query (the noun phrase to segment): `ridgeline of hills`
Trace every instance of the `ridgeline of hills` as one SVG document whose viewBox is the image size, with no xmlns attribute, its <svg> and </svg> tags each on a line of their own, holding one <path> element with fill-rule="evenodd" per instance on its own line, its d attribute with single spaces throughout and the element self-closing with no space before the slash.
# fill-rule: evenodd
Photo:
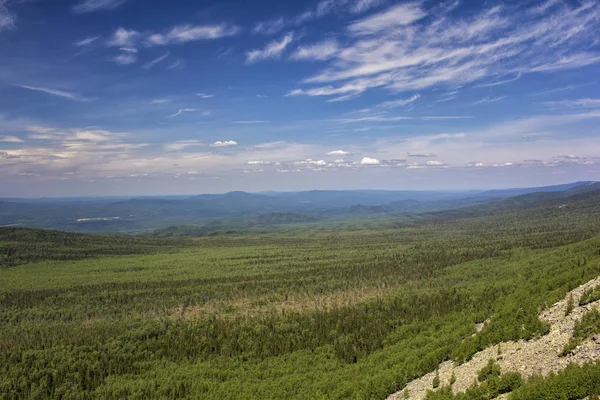
<svg viewBox="0 0 600 400">
<path fill-rule="evenodd" d="M 576 182 L 562 185 L 487 191 L 394 191 L 368 190 L 245 193 L 238 191 L 221 194 L 207 194 L 195 196 L 183 196 L 120 198 L 0 199 L 0 226 L 11 226 L 94 233 L 147 233 L 160 229 L 157 235 L 168 236 L 173 226 L 179 227 L 177 231 L 184 230 L 181 225 L 193 225 L 197 234 L 274 225 L 384 216 L 388 214 L 400 215 L 429 213 L 475 206 L 502 207 L 546 200 L 552 200 L 600 189 L 597 182 Z"/>
</svg>

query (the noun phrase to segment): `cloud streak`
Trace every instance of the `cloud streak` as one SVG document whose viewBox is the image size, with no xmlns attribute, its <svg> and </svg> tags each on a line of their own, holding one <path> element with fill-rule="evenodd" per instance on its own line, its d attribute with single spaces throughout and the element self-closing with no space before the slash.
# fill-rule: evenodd
<svg viewBox="0 0 600 400">
<path fill-rule="evenodd" d="M 176 117 L 185 113 L 194 112 L 200 111 L 200 109 L 190 108 L 183 108 L 185 109 L 180 109 L 175 113 L 169 116 L 172 117 L 170 118 Z"/>
<path fill-rule="evenodd" d="M 73 12 L 78 13 L 89 13 L 98 11 L 109 10 L 115 9 L 125 3 L 128 0 L 85 0 L 72 7 Z"/>
<path fill-rule="evenodd" d="M 160 46 L 170 44 L 179 44 L 192 41 L 217 39 L 234 36 L 239 33 L 241 29 L 239 27 L 226 24 L 208 25 L 198 25 L 185 24 L 176 26 L 164 33 L 158 33 L 150 34 L 146 39 L 147 46 Z"/>
<path fill-rule="evenodd" d="M 278 33 L 285 29 L 292 27 L 297 27 L 312 21 L 326 17 L 334 13 L 338 13 L 343 12 L 353 14 L 359 14 L 379 6 L 387 1 L 385 0 L 321 0 L 315 7 L 290 17 L 280 17 L 260 22 L 256 24 L 252 30 L 253 34 L 273 35 Z"/>
<path fill-rule="evenodd" d="M 54 96 L 64 98 L 75 101 L 80 102 L 87 102 L 93 100 L 75 93 L 56 89 L 40 87 L 24 85 L 14 85 L 17 87 L 28 90 L 33 91 L 40 92 Z"/>
<path fill-rule="evenodd" d="M 292 43 L 294 36 L 292 32 L 290 32 L 283 36 L 283 38 L 279 41 L 272 41 L 263 49 L 257 49 L 249 50 L 246 54 L 246 63 L 249 64 L 255 63 L 262 60 L 280 58 L 282 54 L 291 43 Z"/>
<path fill-rule="evenodd" d="M 316 60 L 320 61 L 327 60 L 335 56 L 339 51 L 339 46 L 336 40 L 327 40 L 326 41 L 309 46 L 302 46 L 297 49 L 291 56 L 292 59 L 299 60 Z"/>
<path fill-rule="evenodd" d="M 497 81 L 489 83 L 483 84 L 479 84 L 474 87 L 476 87 L 480 88 L 485 87 L 492 87 L 507 84 L 516 81 L 521 78 L 522 74 L 523 73 L 517 73 L 516 77 L 515 78 Z"/>
<path fill-rule="evenodd" d="M 574 108 L 600 108 L 600 99 L 592 98 L 581 98 L 583 99 L 578 99 L 555 101 L 549 101 L 542 103 L 545 105 L 552 108 L 556 108 L 560 109 L 561 108 L 565 109 Z"/>
<path fill-rule="evenodd" d="M 149 69 L 156 65 L 160 63 L 169 57 L 170 53 L 171 52 L 166 52 L 165 54 L 156 58 L 145 64 L 144 64 L 143 68 L 145 69 Z"/>
<path fill-rule="evenodd" d="M 88 37 L 74 43 L 74 45 L 78 47 L 82 47 L 87 46 L 98 40 L 101 37 L 99 36 L 95 36 L 91 37 Z"/>
</svg>

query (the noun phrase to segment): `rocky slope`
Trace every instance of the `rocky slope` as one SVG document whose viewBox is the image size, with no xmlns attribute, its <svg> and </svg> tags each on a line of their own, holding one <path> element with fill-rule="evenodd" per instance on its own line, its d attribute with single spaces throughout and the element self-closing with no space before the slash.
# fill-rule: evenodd
<svg viewBox="0 0 600 400">
<path fill-rule="evenodd" d="M 439 365 L 439 374 L 441 386 L 449 385 L 453 372 L 456 379 L 452 386 L 454 393 L 464 392 L 477 378 L 477 374 L 487 363 L 490 358 L 496 360 L 501 367 L 503 372 L 519 372 L 525 377 L 537 374 L 546 375 L 552 371 L 558 371 L 564 368 L 570 363 L 583 363 L 600 359 L 600 335 L 588 339 L 571 354 L 565 357 L 560 357 L 560 353 L 572 336 L 575 323 L 581 319 L 586 313 L 600 306 L 600 301 L 577 307 L 580 298 L 585 291 L 600 284 L 599 277 L 573 290 L 563 299 L 541 313 L 540 318 L 550 324 L 550 332 L 543 337 L 529 341 L 507 342 L 488 348 L 478 353 L 469 361 L 461 365 L 456 365 L 450 360 Z M 428 390 L 433 390 L 433 380 L 436 374 L 432 372 L 408 384 L 406 388 L 388 397 L 388 400 L 396 400 L 405 399 L 404 392 L 408 388 L 409 399 L 424 399 Z M 565 316 L 568 299 L 572 295 L 576 306 L 569 315 Z"/>
</svg>

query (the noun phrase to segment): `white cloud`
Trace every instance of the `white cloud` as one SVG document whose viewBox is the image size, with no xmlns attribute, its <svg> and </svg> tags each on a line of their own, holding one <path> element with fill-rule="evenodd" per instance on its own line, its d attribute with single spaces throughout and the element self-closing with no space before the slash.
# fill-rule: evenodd
<svg viewBox="0 0 600 400">
<path fill-rule="evenodd" d="M 367 157 L 363 157 L 361 161 L 360 162 L 361 165 L 378 165 L 381 163 L 379 159 Z"/>
<path fill-rule="evenodd" d="M 270 161 L 256 160 L 252 160 L 247 162 L 248 165 L 270 165 L 271 163 Z"/>
<path fill-rule="evenodd" d="M 190 147 L 194 147 L 203 146 L 202 142 L 198 140 L 182 140 L 178 141 L 167 143 L 163 145 L 163 148 L 168 151 L 180 151 Z"/>
<path fill-rule="evenodd" d="M 148 69 L 152 68 L 155 65 L 163 61 L 170 56 L 170 52 L 167 52 L 161 56 L 158 57 L 145 64 L 144 64 L 143 68 Z"/>
<path fill-rule="evenodd" d="M 349 152 L 342 150 L 333 150 L 335 151 L 330 151 L 326 153 L 327 155 L 331 156 L 338 155 L 342 156 L 350 154 Z"/>
<path fill-rule="evenodd" d="M 273 41 L 268 44 L 264 49 L 260 50 L 256 49 L 248 51 L 246 54 L 246 62 L 248 64 L 257 62 L 261 60 L 279 58 L 288 46 L 293 40 L 293 32 L 289 32 L 279 41 Z"/>
<path fill-rule="evenodd" d="M 235 141 L 229 140 L 225 141 L 216 141 L 214 142 L 209 146 L 214 147 L 222 147 L 235 146 L 239 144 Z"/>
<path fill-rule="evenodd" d="M 204 99 L 212 98 L 216 96 L 213 96 L 215 95 L 202 93 L 198 93 L 195 95 Z"/>
<path fill-rule="evenodd" d="M 271 35 L 279 32 L 285 28 L 288 24 L 284 18 L 281 17 L 274 20 L 261 22 L 256 25 L 253 29 L 253 33 L 258 34 Z"/>
<path fill-rule="evenodd" d="M 479 168 L 487 166 L 484 163 L 480 162 L 469 162 L 471 163 L 467 163 L 467 167 L 472 168 Z"/>
<path fill-rule="evenodd" d="M 259 124 L 266 123 L 269 121 L 259 120 L 241 120 L 239 121 L 233 121 L 232 124 Z"/>
<path fill-rule="evenodd" d="M 424 153 L 407 153 L 407 157 L 422 158 L 426 158 L 435 157 L 435 155 L 434 154 Z"/>
<path fill-rule="evenodd" d="M 74 43 L 75 46 L 79 47 L 83 47 L 93 43 L 93 42 L 97 41 L 100 37 L 101 36 L 94 36 L 92 37 L 88 37 Z"/>
<path fill-rule="evenodd" d="M 140 37 L 140 33 L 134 30 L 128 30 L 120 26 L 113 34 L 108 42 L 108 46 L 117 47 L 134 48 L 138 41 Z"/>
<path fill-rule="evenodd" d="M 200 111 L 200 109 L 190 108 L 183 108 L 185 109 L 180 109 L 175 113 L 170 116 L 171 117 L 175 117 L 180 115 L 184 113 L 191 112 L 195 112 Z"/>
<path fill-rule="evenodd" d="M 600 108 L 600 99 L 590 98 L 584 98 L 580 99 L 567 100 L 555 101 L 547 101 L 542 104 L 554 108 Z"/>
<path fill-rule="evenodd" d="M 181 60 L 176 60 L 167 67 L 167 69 L 182 69 L 185 67 L 185 63 Z"/>
<path fill-rule="evenodd" d="M 11 30 L 16 28 L 16 17 L 14 13 L 9 12 L 6 6 L 8 0 L 0 0 L 0 32 L 4 30 Z"/>
<path fill-rule="evenodd" d="M 350 8 L 351 12 L 356 13 L 361 13 L 369 10 L 370 9 L 374 8 L 386 2 L 386 0 L 357 0 Z"/>
<path fill-rule="evenodd" d="M 20 143 L 24 142 L 23 140 L 15 136 L 2 136 L 4 137 L 0 137 L 0 142 L 13 143 Z"/>
<path fill-rule="evenodd" d="M 315 7 L 290 17 L 280 17 L 258 23 L 254 27 L 252 31 L 256 34 L 271 35 L 275 34 L 289 27 L 296 27 L 311 21 L 319 19 L 336 12 L 347 11 L 354 14 L 361 13 L 378 6 L 387 0 L 320 0 Z"/>
<path fill-rule="evenodd" d="M 309 158 L 302 161 L 295 162 L 294 164 L 296 165 L 300 165 L 319 166 L 326 166 L 327 164 L 327 162 L 323 160 L 314 160 Z"/>
<path fill-rule="evenodd" d="M 299 60 L 326 60 L 331 58 L 337 54 L 339 50 L 338 42 L 334 40 L 328 40 L 326 41 L 309 46 L 302 46 L 297 49 L 291 56 L 292 59 Z"/>
<path fill-rule="evenodd" d="M 414 95 L 409 98 L 389 101 L 384 102 L 379 104 L 375 106 L 376 108 L 387 109 L 391 109 L 401 107 L 403 107 L 419 99 L 421 95 L 418 94 Z"/>
<path fill-rule="evenodd" d="M 498 97 L 486 97 L 474 103 L 476 105 L 490 103 L 496 102 L 502 100 L 506 98 L 508 96 L 500 96 Z"/>
<path fill-rule="evenodd" d="M 62 90 L 53 89 L 49 88 L 37 87 L 25 85 L 14 85 L 16 86 L 25 89 L 44 93 L 63 98 L 80 102 L 84 102 L 91 101 L 91 99 L 87 98 L 75 93 Z"/>
<path fill-rule="evenodd" d="M 159 99 L 156 99 L 149 102 L 149 104 L 157 105 L 162 104 L 167 104 L 172 102 L 173 100 L 169 98 L 163 98 Z"/>
<path fill-rule="evenodd" d="M 135 48 L 120 47 L 122 48 L 118 49 L 124 52 L 133 53 L 137 54 L 139 51 Z"/>
<path fill-rule="evenodd" d="M 351 24 L 348 28 L 350 32 L 360 35 L 373 35 L 392 29 L 403 27 L 421 19 L 427 15 L 421 7 L 421 2 L 413 2 L 396 5 L 385 11 L 365 18 L 362 20 Z"/>
<path fill-rule="evenodd" d="M 137 57 L 134 53 L 129 52 L 118 55 L 111 60 L 121 65 L 129 65 L 134 63 L 137 61 Z"/>
<path fill-rule="evenodd" d="M 29 131 L 30 131 L 43 134 L 52 133 L 56 132 L 56 129 L 48 127 L 41 126 L 35 125 L 30 125 L 25 128 Z"/>
<path fill-rule="evenodd" d="M 296 89 L 291 91 L 285 96 L 296 96 L 300 95 L 317 96 L 346 95 L 350 94 L 353 95 L 358 95 L 370 89 L 382 86 L 388 83 L 388 75 L 382 75 L 371 79 L 356 79 L 341 86 L 335 87 L 331 85 L 309 89 L 310 90 Z"/>
<path fill-rule="evenodd" d="M 147 44 L 153 46 L 184 43 L 192 41 L 216 39 L 233 36 L 240 32 L 240 28 L 236 26 L 231 26 L 227 24 L 207 25 L 197 25 L 185 24 L 173 27 L 170 31 L 162 34 L 157 33 L 149 35 L 147 38 Z"/>
<path fill-rule="evenodd" d="M 105 130 L 91 129 L 93 130 L 85 129 L 76 129 L 72 131 L 72 139 L 77 140 L 87 141 L 94 142 L 101 142 L 108 141 L 114 137 L 113 133 Z"/>
<path fill-rule="evenodd" d="M 445 164 L 443 162 L 435 160 L 430 160 L 425 163 L 425 164 L 429 166 L 444 166 Z"/>
<path fill-rule="evenodd" d="M 304 80 L 303 85 L 322 85 L 315 87 L 303 87 L 290 91 L 288 95 L 325 96 L 357 96 L 369 90 L 380 89 L 402 92 L 432 88 L 446 88 L 469 84 L 486 79 L 479 87 L 492 87 L 510 83 L 526 73 L 538 73 L 579 68 L 600 62 L 600 55 L 597 51 L 596 33 L 600 28 L 600 2 L 584 1 L 550 8 L 542 15 L 528 13 L 532 6 L 521 6 L 518 11 L 512 6 L 485 7 L 480 11 L 468 15 L 451 13 L 452 7 L 431 7 L 424 11 L 421 2 L 402 3 L 353 23 L 347 26 L 345 43 L 318 73 Z M 453 99 L 456 94 L 439 100 L 446 101 Z M 488 81 L 494 77 L 509 77 L 505 79 Z"/>
<path fill-rule="evenodd" d="M 355 118 L 348 118 L 333 120 L 344 124 L 352 123 L 369 122 L 393 122 L 414 119 L 411 117 L 407 117 L 401 116 L 391 117 L 383 115 L 373 115 L 371 116 L 367 116 Z"/>
<path fill-rule="evenodd" d="M 560 57 L 560 58 L 554 61 L 546 63 L 539 63 L 536 65 L 529 68 L 523 68 L 523 70 L 531 72 L 549 72 L 572 69 L 591 65 L 600 62 L 600 55 L 593 53 L 581 53 L 573 55 Z"/>
<path fill-rule="evenodd" d="M 75 13 L 86 13 L 98 11 L 103 10 L 110 10 L 115 8 L 121 5 L 127 1 L 125 0 L 85 0 L 80 3 L 76 5 L 72 8 Z"/>
<path fill-rule="evenodd" d="M 479 88 L 484 87 L 492 87 L 502 85 L 513 82 L 521 78 L 522 74 L 523 73 L 517 73 L 517 74 L 514 78 L 498 81 L 493 82 L 484 84 L 479 84 L 475 86 Z"/>
</svg>

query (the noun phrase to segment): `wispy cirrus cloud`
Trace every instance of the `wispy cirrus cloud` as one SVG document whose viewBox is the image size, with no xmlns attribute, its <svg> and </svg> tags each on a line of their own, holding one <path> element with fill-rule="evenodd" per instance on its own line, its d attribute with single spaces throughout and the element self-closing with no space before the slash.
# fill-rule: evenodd
<svg viewBox="0 0 600 400">
<path fill-rule="evenodd" d="M 218 39 L 233 36 L 239 33 L 241 29 L 239 27 L 226 24 L 212 25 L 196 25 L 188 24 L 178 25 L 172 28 L 168 31 L 164 33 L 154 33 L 147 36 L 146 40 L 146 44 L 150 46 L 158 46 L 170 44 L 179 44 L 192 41 Z"/>
<path fill-rule="evenodd" d="M 483 98 L 472 104 L 477 105 L 482 104 L 493 103 L 504 99 L 508 96 L 489 97 L 490 96 Z"/>
<path fill-rule="evenodd" d="M 246 54 L 246 63 L 251 64 L 262 60 L 280 58 L 282 54 L 286 49 L 292 42 L 294 37 L 293 32 L 290 32 L 283 36 L 280 41 L 272 41 L 263 49 L 257 49 L 249 50 Z"/>
<path fill-rule="evenodd" d="M 82 102 L 87 102 L 92 100 L 91 98 L 85 97 L 79 94 L 67 91 L 50 88 L 41 87 L 17 84 L 13 86 L 32 91 L 40 92 L 51 95 L 75 101 Z"/>
<path fill-rule="evenodd" d="M 0 142 L 11 143 L 22 143 L 25 141 L 15 136 L 0 136 Z"/>
<path fill-rule="evenodd" d="M 315 6 L 296 15 L 284 17 L 283 16 L 257 23 L 252 30 L 253 34 L 273 35 L 278 33 L 285 29 L 292 27 L 297 27 L 308 22 L 316 20 L 338 12 L 343 12 L 353 14 L 360 14 L 383 4 L 388 0 L 320 0 Z"/>
<path fill-rule="evenodd" d="M 90 37 L 87 37 L 81 40 L 74 43 L 75 46 L 80 47 L 88 46 L 96 41 L 101 37 L 99 36 L 94 36 Z"/>
<path fill-rule="evenodd" d="M 600 29 L 600 3 L 593 1 L 583 1 L 578 3 L 558 3 L 551 6 L 542 14 L 531 12 L 531 5 L 504 5 L 485 8 L 475 14 L 457 14 L 452 11 L 461 4 L 456 2 L 449 6 L 431 6 L 426 9 L 423 2 L 402 3 L 349 24 L 345 32 L 345 44 L 329 60 L 324 69 L 304 80 L 305 87 L 294 89 L 288 94 L 310 96 L 359 95 L 370 89 L 383 89 L 399 92 L 440 87 L 454 87 L 473 83 L 488 78 L 488 83 L 481 83 L 479 87 L 490 87 L 510 83 L 526 73 L 543 73 L 578 68 L 600 62 L 600 52 L 596 51 L 595 33 Z M 492 78 L 512 75 L 510 79 Z"/>
<path fill-rule="evenodd" d="M 327 40 L 326 41 L 312 45 L 308 46 L 302 46 L 296 49 L 296 50 L 291 56 L 292 59 L 299 60 L 327 60 L 335 56 L 339 51 L 339 46 L 336 40 Z"/>
<path fill-rule="evenodd" d="M 205 145 L 199 140 L 195 140 L 193 139 L 191 140 L 181 140 L 173 142 L 165 143 L 163 146 L 164 149 L 168 151 L 179 151 L 192 147 L 197 147 Z"/>
<path fill-rule="evenodd" d="M 397 5 L 383 12 L 369 16 L 348 26 L 348 30 L 354 34 L 359 35 L 373 35 L 381 33 L 385 33 L 390 29 L 397 29 L 404 26 L 410 25 L 419 20 L 427 15 L 422 8 L 421 2 L 411 2 Z"/>
<path fill-rule="evenodd" d="M 344 124 L 352 123 L 373 122 L 377 123 L 386 122 L 395 122 L 399 121 L 410 120 L 414 117 L 398 116 L 388 116 L 384 114 L 379 114 L 377 115 L 371 115 L 362 117 L 352 118 L 345 118 L 333 120 L 334 122 L 338 122 Z"/>
<path fill-rule="evenodd" d="M 149 69 L 156 65 L 160 63 L 169 57 L 170 53 L 171 52 L 166 52 L 166 53 L 150 61 L 143 66 L 144 69 Z"/>
<path fill-rule="evenodd" d="M 137 62 L 137 57 L 134 52 L 124 52 L 115 57 L 111 59 L 118 64 L 123 65 L 129 65 Z"/>
<path fill-rule="evenodd" d="M 403 107 L 416 101 L 420 98 L 420 94 L 416 94 L 408 98 L 388 101 L 380 103 L 375 106 L 376 108 L 385 109 L 391 109 Z"/>
<path fill-rule="evenodd" d="M 362 13 L 386 3 L 386 0 L 358 0 L 351 4 L 350 7 L 350 11 L 353 13 Z"/>
<path fill-rule="evenodd" d="M 185 109 L 180 109 L 175 113 L 171 115 L 169 116 L 171 117 L 175 117 L 184 114 L 184 113 L 195 112 L 201 111 L 200 109 L 192 108 L 183 108 Z"/>
<path fill-rule="evenodd" d="M 16 28 L 16 15 L 8 10 L 6 6 L 9 0 L 0 0 L 0 32 L 4 30 L 11 30 Z"/>
<path fill-rule="evenodd" d="M 600 108 L 600 99 L 592 98 L 583 98 L 579 99 L 568 99 L 557 101 L 547 101 L 543 103 L 546 106 L 553 108 Z"/>
<path fill-rule="evenodd" d="M 277 33 L 284 29 L 284 28 L 290 24 L 282 17 L 269 21 L 264 21 L 256 24 L 252 31 L 256 34 L 272 35 Z"/>
<path fill-rule="evenodd" d="M 514 78 L 496 81 L 488 83 L 480 84 L 474 86 L 480 88 L 485 87 L 492 87 L 507 84 L 516 81 L 520 79 L 522 75 L 522 73 L 517 73 L 517 74 Z"/>
<path fill-rule="evenodd" d="M 117 8 L 123 4 L 128 0 L 85 0 L 72 7 L 73 12 L 78 13 L 87 13 L 105 10 L 111 10 Z"/>
<path fill-rule="evenodd" d="M 168 104 L 172 102 L 174 100 L 171 98 L 167 97 L 165 98 L 161 98 L 150 101 L 149 104 L 155 105 L 159 105 Z"/>
</svg>

